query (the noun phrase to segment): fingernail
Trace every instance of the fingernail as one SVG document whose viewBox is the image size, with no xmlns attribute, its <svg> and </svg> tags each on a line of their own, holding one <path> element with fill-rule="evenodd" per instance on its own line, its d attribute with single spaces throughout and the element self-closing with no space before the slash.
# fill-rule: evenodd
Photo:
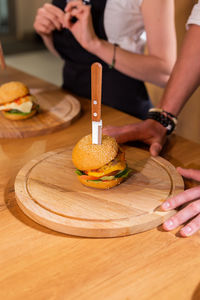
<svg viewBox="0 0 200 300">
<path fill-rule="evenodd" d="M 161 207 L 165 210 L 171 209 L 170 208 L 170 203 L 166 201 L 166 202 L 163 203 Z"/>
<path fill-rule="evenodd" d="M 186 235 L 188 236 L 192 234 L 192 228 L 191 227 L 187 225 L 186 227 L 185 225 L 184 229 L 183 227 L 181 231 Z"/>
<path fill-rule="evenodd" d="M 172 220 L 166 220 L 168 221 L 164 222 L 165 227 L 169 228 L 167 229 L 172 229 L 174 226 L 174 224 Z"/>
</svg>

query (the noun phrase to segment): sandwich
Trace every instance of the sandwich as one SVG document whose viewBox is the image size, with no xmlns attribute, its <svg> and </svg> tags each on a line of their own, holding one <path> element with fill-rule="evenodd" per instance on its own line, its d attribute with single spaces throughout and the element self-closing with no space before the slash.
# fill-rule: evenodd
<svg viewBox="0 0 200 300">
<path fill-rule="evenodd" d="M 16 81 L 12 81 L 4 84 L 0 86 L 0 110 L 6 118 L 13 120 L 19 120 L 26 119 L 31 117 L 37 113 L 40 106 L 36 104 L 36 100 L 35 96 L 31 95 L 29 91 L 28 87 L 21 82 Z"/>
<path fill-rule="evenodd" d="M 72 161 L 76 168 L 76 173 L 80 182 L 84 185 L 95 188 L 102 189 L 108 189 L 113 187 L 121 183 L 128 176 L 131 171 L 128 167 L 125 158 L 125 154 L 120 148 L 117 143 L 115 139 L 109 136 L 103 135 L 102 138 L 102 144 L 100 145 L 92 144 L 92 135 L 87 135 L 80 140 L 75 146 L 72 152 Z"/>
</svg>

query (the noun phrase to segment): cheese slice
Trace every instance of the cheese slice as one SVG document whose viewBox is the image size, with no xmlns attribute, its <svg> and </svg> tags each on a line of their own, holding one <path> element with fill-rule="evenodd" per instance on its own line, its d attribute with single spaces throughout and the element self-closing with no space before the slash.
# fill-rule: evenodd
<svg viewBox="0 0 200 300">
<path fill-rule="evenodd" d="M 7 110 L 5 111 L 15 109 L 24 113 L 28 113 L 32 111 L 31 110 L 33 105 L 34 104 L 30 101 L 26 102 L 25 102 L 21 104 L 20 105 L 14 102 L 10 103 L 9 103 L 5 105 L 0 106 L 0 110 Z"/>
<path fill-rule="evenodd" d="M 100 177 L 105 176 L 108 174 L 109 174 L 115 171 L 121 171 L 125 169 L 126 167 L 126 162 L 124 161 L 119 161 L 116 163 L 111 162 L 108 164 L 103 166 L 102 168 L 98 169 L 98 172 L 94 170 L 95 171 L 88 171 L 87 175 L 88 174 L 90 176 Z"/>
</svg>

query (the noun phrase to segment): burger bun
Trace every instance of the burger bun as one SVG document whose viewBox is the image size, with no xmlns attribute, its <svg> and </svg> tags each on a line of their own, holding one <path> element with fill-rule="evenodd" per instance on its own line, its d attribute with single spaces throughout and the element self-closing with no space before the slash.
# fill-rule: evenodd
<svg viewBox="0 0 200 300">
<path fill-rule="evenodd" d="M 100 189 L 109 189 L 115 186 L 120 184 L 123 180 L 123 178 L 117 178 L 112 180 L 106 181 L 88 181 L 85 179 L 81 178 L 81 176 L 78 176 L 79 181 L 84 185 L 90 187 Z"/>
<path fill-rule="evenodd" d="M 72 153 L 72 160 L 77 169 L 82 170 L 93 170 L 98 169 L 103 166 L 107 164 L 114 159 L 117 155 L 119 147 L 115 139 L 112 137 L 105 135 L 102 136 L 102 145 L 92 144 L 92 135 L 88 135 L 84 137 L 75 145 L 75 146 Z"/>
<path fill-rule="evenodd" d="M 37 113 L 37 109 L 32 110 L 29 114 L 24 115 L 20 114 L 12 114 L 5 111 L 2 111 L 3 114 L 5 118 L 16 121 L 21 120 L 27 119 L 32 117 L 33 116 Z"/>
<path fill-rule="evenodd" d="M 15 81 L 11 81 L 0 86 L 0 105 L 8 103 L 13 101 L 17 99 L 25 96 L 30 93 L 28 87 L 21 82 Z"/>
</svg>

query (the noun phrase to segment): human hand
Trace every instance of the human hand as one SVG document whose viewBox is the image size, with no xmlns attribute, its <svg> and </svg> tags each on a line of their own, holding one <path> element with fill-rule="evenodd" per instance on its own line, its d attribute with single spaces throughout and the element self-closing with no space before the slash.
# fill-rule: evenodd
<svg viewBox="0 0 200 300">
<path fill-rule="evenodd" d="M 94 47 L 95 43 L 99 40 L 95 33 L 92 20 L 91 11 L 91 6 L 89 5 L 85 5 L 81 0 L 77 0 L 68 3 L 65 9 L 66 14 L 65 15 L 63 22 L 63 27 L 64 27 L 70 30 L 76 39 L 80 44 L 82 47 L 91 52 Z M 71 20 L 74 16 L 77 20 L 74 24 Z"/>
<path fill-rule="evenodd" d="M 152 156 L 157 156 L 160 152 L 166 140 L 166 130 L 162 125 L 155 121 L 150 119 L 134 124 L 131 124 L 119 127 L 115 126 L 107 126 L 103 128 L 103 134 L 115 137 L 118 143 L 123 143 L 134 140 L 141 141 L 149 145 L 150 145 L 150 152 Z"/>
<path fill-rule="evenodd" d="M 42 6 L 44 7 L 39 8 L 36 15 L 34 23 L 34 27 L 37 33 L 42 36 L 49 35 L 55 30 L 55 29 L 60 30 L 62 29 L 62 25 L 64 16 L 64 12 L 59 8 L 51 4 L 47 3 Z"/>
<path fill-rule="evenodd" d="M 184 204 L 189 203 L 186 207 L 182 208 L 178 213 L 169 219 L 163 224 L 163 228 L 168 231 L 172 230 L 176 228 L 187 221 L 189 220 L 191 221 L 180 230 L 180 234 L 185 237 L 190 236 L 196 232 L 200 229 L 200 186 L 196 186 L 198 187 L 191 188 L 164 202 L 161 207 L 165 211 L 167 211 L 178 207 Z M 191 179 L 195 180 L 200 182 L 200 170 L 184 169 L 179 167 L 177 169 L 180 174 L 185 177 Z"/>
</svg>

